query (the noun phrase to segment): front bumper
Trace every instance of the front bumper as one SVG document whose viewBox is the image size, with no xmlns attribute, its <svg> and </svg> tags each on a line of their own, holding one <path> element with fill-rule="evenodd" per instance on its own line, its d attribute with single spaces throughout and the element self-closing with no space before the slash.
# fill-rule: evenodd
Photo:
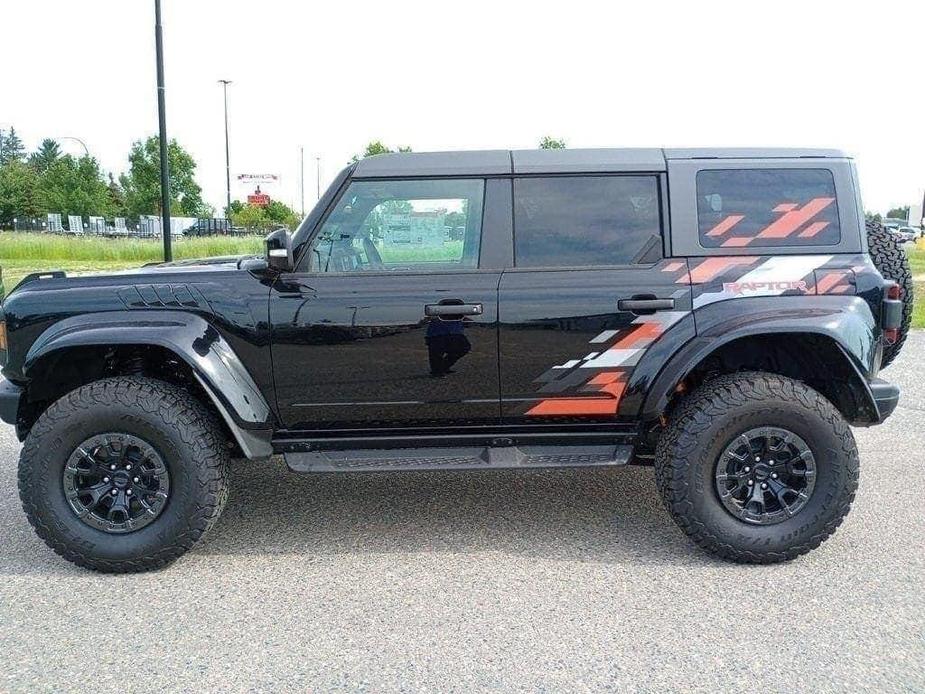
<svg viewBox="0 0 925 694">
<path fill-rule="evenodd" d="M 9 424 L 16 425 L 19 411 L 20 400 L 23 394 L 23 389 L 7 380 L 3 378 L 0 382 L 0 420 Z"/>
<path fill-rule="evenodd" d="M 900 390 L 898 386 L 881 379 L 877 378 L 872 380 L 869 384 L 872 395 L 878 411 L 879 422 L 882 422 L 891 415 L 897 406 L 900 395 Z"/>
</svg>

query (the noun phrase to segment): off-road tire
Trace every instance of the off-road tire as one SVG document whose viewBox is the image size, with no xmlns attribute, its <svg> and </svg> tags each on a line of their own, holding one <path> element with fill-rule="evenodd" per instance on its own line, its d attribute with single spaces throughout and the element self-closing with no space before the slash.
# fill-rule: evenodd
<svg viewBox="0 0 925 694">
<path fill-rule="evenodd" d="M 881 368 L 884 368 L 892 362 L 900 352 L 905 341 L 911 324 L 914 299 L 914 290 L 912 276 L 907 255 L 899 242 L 890 231 L 877 222 L 867 220 L 866 225 L 869 252 L 873 263 L 884 278 L 896 282 L 901 289 L 903 306 L 901 324 L 898 338 L 894 343 L 884 346 Z"/>
<path fill-rule="evenodd" d="M 163 567 L 190 549 L 215 524 L 227 499 L 226 463 L 228 455 L 221 428 L 215 418 L 203 405 L 179 387 L 153 379 L 133 376 L 103 379 L 78 388 L 54 402 L 36 422 L 24 444 L 19 461 L 19 493 L 27 518 L 43 541 L 58 554 L 77 565 L 99 571 L 115 573 L 146 571 Z M 130 533 L 110 534 L 80 521 L 65 497 L 62 479 L 65 464 L 75 447 L 94 434 L 112 431 L 141 437 L 154 446 L 166 464 L 170 475 L 170 495 L 159 516 L 147 525 Z"/>
<path fill-rule="evenodd" d="M 701 548 L 724 559 L 742 563 L 772 563 L 793 559 L 819 546 L 836 530 L 849 510 L 858 485 L 859 463 L 855 440 L 844 418 L 826 398 L 799 381 L 768 373 L 742 372 L 710 379 L 684 399 L 673 413 L 657 445 L 655 459 L 656 481 L 665 506 L 679 527 Z M 817 466 L 815 486 L 805 506 L 785 521 L 769 525 L 754 525 L 737 518 L 724 507 L 714 485 L 716 463 L 724 448 L 743 431 L 762 426 L 782 427 L 802 437 L 812 451 Z"/>
</svg>

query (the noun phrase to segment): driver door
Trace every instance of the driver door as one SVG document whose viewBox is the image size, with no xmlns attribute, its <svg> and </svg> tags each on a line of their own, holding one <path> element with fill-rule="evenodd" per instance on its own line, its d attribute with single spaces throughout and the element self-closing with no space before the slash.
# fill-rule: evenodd
<svg viewBox="0 0 925 694">
<path fill-rule="evenodd" d="M 421 179 L 417 180 L 353 180 L 311 240 L 295 272 L 282 275 L 273 285 L 270 307 L 274 375 L 280 415 L 287 430 L 300 431 L 423 429 L 500 421 L 497 330 L 497 292 L 501 271 L 479 268 L 482 225 L 485 183 L 482 179 Z"/>
</svg>

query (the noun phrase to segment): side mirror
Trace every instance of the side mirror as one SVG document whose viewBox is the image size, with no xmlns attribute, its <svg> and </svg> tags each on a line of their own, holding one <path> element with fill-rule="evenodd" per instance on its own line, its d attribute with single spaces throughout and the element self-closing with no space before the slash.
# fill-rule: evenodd
<svg viewBox="0 0 925 694">
<path fill-rule="evenodd" d="M 294 268 L 294 263 L 291 238 L 289 231 L 285 229 L 279 229 L 268 234 L 265 239 L 266 259 L 268 268 L 272 269 L 278 272 L 291 272 Z"/>
</svg>

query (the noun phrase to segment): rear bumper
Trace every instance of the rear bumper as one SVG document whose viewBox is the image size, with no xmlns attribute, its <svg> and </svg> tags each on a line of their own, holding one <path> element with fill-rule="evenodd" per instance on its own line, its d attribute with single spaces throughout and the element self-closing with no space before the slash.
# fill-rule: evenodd
<svg viewBox="0 0 925 694">
<path fill-rule="evenodd" d="M 9 424 L 16 425 L 20 402 L 23 393 L 23 389 L 5 379 L 0 379 L 0 420 Z"/>
<path fill-rule="evenodd" d="M 879 422 L 882 422 L 891 415 L 897 406 L 900 395 L 900 390 L 898 386 L 881 379 L 873 379 L 869 384 L 872 395 L 878 411 L 879 418 Z"/>
</svg>

